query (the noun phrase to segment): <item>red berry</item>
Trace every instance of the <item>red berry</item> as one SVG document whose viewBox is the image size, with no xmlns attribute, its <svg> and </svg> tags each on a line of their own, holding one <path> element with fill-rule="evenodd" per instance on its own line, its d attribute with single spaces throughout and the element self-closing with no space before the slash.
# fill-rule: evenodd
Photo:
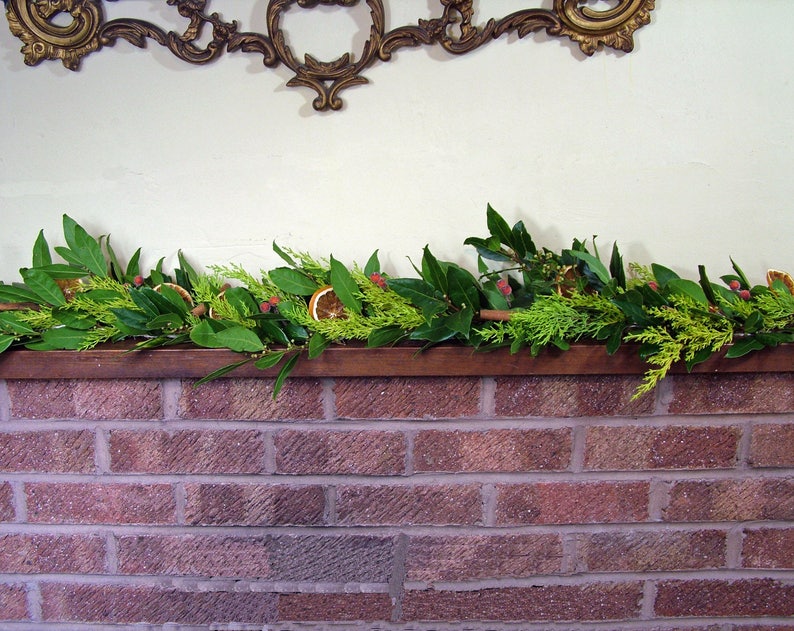
<svg viewBox="0 0 794 631">
<path fill-rule="evenodd" d="M 750 290 L 744 289 L 740 291 L 739 290 L 738 294 L 741 299 L 746 301 L 750 300 L 751 296 Z"/>
<path fill-rule="evenodd" d="M 374 272 L 370 274 L 369 278 L 372 282 L 380 287 L 380 288 L 385 289 L 386 287 L 386 282 L 380 273 Z"/>
<path fill-rule="evenodd" d="M 134 281 L 135 286 L 139 287 L 143 285 L 145 281 L 142 275 L 136 275 L 134 278 L 133 283 Z"/>
<path fill-rule="evenodd" d="M 659 287 L 657 282 L 655 281 L 650 281 L 649 280 L 648 285 L 653 291 L 658 291 Z"/>
<path fill-rule="evenodd" d="M 280 302 L 281 300 L 279 296 L 273 296 L 269 299 L 268 303 L 269 301 L 270 306 L 277 306 Z"/>
<path fill-rule="evenodd" d="M 509 284 L 507 280 L 503 279 L 499 279 L 496 284 L 501 293 L 506 296 L 510 295 L 512 293 L 512 289 Z"/>
<path fill-rule="evenodd" d="M 729 284 L 729 288 L 733 291 L 737 291 L 739 290 L 741 286 L 739 281 L 734 279 L 735 280 L 731 280 Z"/>
<path fill-rule="evenodd" d="M 265 302 L 260 303 L 259 308 L 262 313 L 266 313 L 270 311 L 272 306 L 270 302 L 269 301 L 265 301 Z"/>
</svg>

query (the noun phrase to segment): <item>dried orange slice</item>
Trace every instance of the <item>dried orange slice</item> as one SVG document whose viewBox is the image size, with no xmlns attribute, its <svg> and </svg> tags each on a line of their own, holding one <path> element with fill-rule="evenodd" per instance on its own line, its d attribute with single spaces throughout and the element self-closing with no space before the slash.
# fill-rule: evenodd
<svg viewBox="0 0 794 631">
<path fill-rule="evenodd" d="M 344 306 L 342 302 L 335 293 L 331 285 L 327 285 L 314 292 L 309 302 L 308 308 L 310 316 L 315 320 L 319 320 L 331 318 L 345 319 L 347 316 Z"/>
<path fill-rule="evenodd" d="M 788 289 L 791 294 L 794 295 L 794 280 L 790 274 L 781 271 L 770 269 L 767 273 L 767 281 L 770 288 L 775 280 L 781 280 Z"/>
</svg>

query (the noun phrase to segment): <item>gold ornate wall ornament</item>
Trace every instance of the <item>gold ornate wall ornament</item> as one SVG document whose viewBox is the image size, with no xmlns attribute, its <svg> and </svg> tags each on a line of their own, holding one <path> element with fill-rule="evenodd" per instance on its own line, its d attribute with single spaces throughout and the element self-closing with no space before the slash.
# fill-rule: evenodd
<svg viewBox="0 0 794 631">
<path fill-rule="evenodd" d="M 35 66 L 44 60 L 60 59 L 67 68 L 77 71 L 82 57 L 122 39 L 142 48 L 151 40 L 169 49 L 177 57 L 193 64 L 204 64 L 215 60 L 225 52 L 260 53 L 267 68 L 284 64 L 296 74 L 286 85 L 308 87 L 318 93 L 312 104 L 316 110 L 338 110 L 344 104 L 338 95 L 344 88 L 369 82 L 361 73 L 376 62 L 388 62 L 399 48 L 438 45 L 452 54 L 465 54 L 508 33 L 515 32 L 520 37 L 542 30 L 553 37 L 566 37 L 577 42 L 582 52 L 589 56 L 602 46 L 629 52 L 634 48 L 633 33 L 648 22 L 656 0 L 614 0 L 615 5 L 601 11 L 589 6 L 587 0 L 553 0 L 553 9 L 532 8 L 519 10 L 501 19 L 491 18 L 482 27 L 474 24 L 473 0 L 438 0 L 440 15 L 386 31 L 384 0 L 268 0 L 266 9 L 267 33 L 241 32 L 237 21 L 226 22 L 216 13 L 207 13 L 208 0 L 164 0 L 189 22 L 183 33 L 168 31 L 147 21 L 130 18 L 105 20 L 102 0 L 4 0 L 10 31 L 24 43 L 21 50 L 26 64 Z M 286 34 L 281 25 L 283 14 L 295 5 L 301 9 L 312 9 L 320 5 L 352 7 L 363 1 L 369 7 L 371 22 L 368 39 L 357 54 L 346 52 L 333 61 L 321 61 L 306 53 L 300 62 L 287 43 Z M 212 34 L 206 45 L 199 42 L 205 31 Z"/>
</svg>

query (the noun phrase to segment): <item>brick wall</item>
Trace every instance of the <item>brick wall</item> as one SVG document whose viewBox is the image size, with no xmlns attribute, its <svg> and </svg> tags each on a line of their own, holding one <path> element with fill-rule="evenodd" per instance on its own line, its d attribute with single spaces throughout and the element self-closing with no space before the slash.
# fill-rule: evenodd
<svg viewBox="0 0 794 631">
<path fill-rule="evenodd" d="M 794 629 L 794 373 L 670 376 L 652 396 L 631 403 L 638 376 L 290 379 L 275 403 L 270 379 L 225 379 L 198 388 L 179 379 L 111 380 L 0 380 L 0 629 L 96 629 L 140 623 L 168 629 L 675 629 L 708 630 Z"/>
</svg>

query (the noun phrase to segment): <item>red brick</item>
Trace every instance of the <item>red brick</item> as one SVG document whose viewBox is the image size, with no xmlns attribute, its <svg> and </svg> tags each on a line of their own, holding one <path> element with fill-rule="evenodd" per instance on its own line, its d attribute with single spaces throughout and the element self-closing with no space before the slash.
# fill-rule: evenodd
<svg viewBox="0 0 794 631">
<path fill-rule="evenodd" d="M 393 572 L 394 552 L 394 538 L 365 535 L 312 535 L 281 535 L 273 537 L 271 543 L 271 569 L 274 580 L 297 582 L 345 583 L 388 583 Z"/>
<path fill-rule="evenodd" d="M 406 593 L 403 602 L 403 618 L 407 621 L 503 621 L 507 622 L 552 621 L 586 621 L 635 619 L 639 613 L 643 587 L 638 583 L 615 584 L 597 583 L 588 585 L 540 585 L 529 587 L 512 587 L 485 589 L 470 591 L 410 591 Z"/>
<path fill-rule="evenodd" d="M 751 445 L 749 463 L 755 467 L 794 467 L 794 423 L 788 424 L 771 424 L 755 425 L 752 429 Z"/>
<path fill-rule="evenodd" d="M 288 593 L 278 595 L 278 621 L 326 621 L 330 622 L 349 621 L 390 621 L 392 612 L 392 605 L 390 595 L 383 593 Z"/>
<path fill-rule="evenodd" d="M 186 430 L 171 432 L 151 430 L 147 431 L 116 430 L 110 433 L 111 471 L 145 473 L 228 473 L 232 474 L 259 473 L 264 471 L 265 445 L 259 432 L 255 430 Z"/>
<path fill-rule="evenodd" d="M 730 581 L 694 579 L 663 581 L 658 584 L 655 605 L 656 615 L 668 617 L 703 617 L 776 616 L 780 617 L 794 616 L 794 584 L 788 584 L 770 579 L 751 579 Z"/>
<path fill-rule="evenodd" d="M 794 479 L 759 478 L 742 480 L 690 481 L 675 482 L 670 491 L 670 501 L 663 514 L 666 521 L 737 521 L 783 519 L 794 519 Z"/>
<path fill-rule="evenodd" d="M 584 467 L 591 470 L 676 469 L 733 468 L 736 463 L 741 431 L 738 427 L 695 427 L 675 426 L 657 427 L 635 426 L 607 427 L 602 426 L 587 428 Z"/>
<path fill-rule="evenodd" d="M 794 373 L 732 374 L 672 376 L 673 396 L 669 406 L 669 412 L 674 414 L 753 413 L 777 413 L 794 411 Z"/>
<path fill-rule="evenodd" d="M 119 572 L 126 574 L 207 577 L 254 578 L 294 582 L 387 583 L 391 574 L 393 551 L 393 539 L 367 536 L 293 535 L 269 536 L 197 535 L 178 535 L 170 536 L 152 535 L 148 536 L 124 536 L 119 538 L 118 554 Z"/>
<path fill-rule="evenodd" d="M 257 484 L 192 484 L 186 484 L 186 496 L 185 515 L 187 523 L 193 525 L 238 525 L 253 526 L 276 525 L 322 525 L 325 507 L 325 497 L 322 487 L 314 485 L 300 486 Z"/>
<path fill-rule="evenodd" d="M 312 474 L 323 474 L 398 475 L 405 473 L 406 443 L 404 435 L 398 432 L 364 430 L 360 431 L 308 431 L 286 430 L 278 433 L 275 439 L 276 461 L 276 472 L 301 475 Z"/>
<path fill-rule="evenodd" d="M 175 523 L 175 502 L 172 487 L 166 484 L 76 483 L 32 483 L 25 486 L 29 522 L 93 524 L 158 524 Z"/>
<path fill-rule="evenodd" d="M 7 573 L 26 573 L 31 574 L 50 573 L 98 574 L 104 572 L 105 548 L 104 539 L 95 536 L 30 534 L 0 534 L 0 567 Z"/>
<path fill-rule="evenodd" d="M 743 566 L 751 568 L 767 568 L 794 569 L 794 528 L 782 528 L 778 529 L 766 528 L 746 530 L 744 537 L 742 554 Z"/>
<path fill-rule="evenodd" d="M 634 416 L 651 414 L 654 410 L 654 400 L 651 395 L 632 401 L 634 392 L 641 381 L 641 377 L 609 376 L 531 376 L 527 377 L 499 377 L 496 382 L 495 411 L 498 416 L 516 417 L 531 416 L 556 417 L 607 416 L 621 415 Z"/>
<path fill-rule="evenodd" d="M 513 472 L 543 470 L 563 470 L 570 464 L 572 439 L 570 429 L 519 430 L 515 428 L 483 431 L 451 431 L 431 430 L 421 431 L 416 435 L 414 445 L 414 470 L 418 472 Z"/>
<path fill-rule="evenodd" d="M 337 507 L 338 523 L 345 525 L 474 525 L 482 522 L 482 504 L 479 485 L 451 485 L 385 486 L 359 485 L 338 487 Z"/>
<path fill-rule="evenodd" d="M 421 378 L 346 378 L 337 380 L 334 389 L 338 417 L 347 418 L 398 418 L 402 419 L 445 418 L 457 418 L 478 415 L 480 407 L 480 378 L 425 377 Z"/>
<path fill-rule="evenodd" d="M 0 483 L 0 522 L 9 522 L 14 520 L 15 516 L 15 511 L 13 501 L 13 491 L 11 485 L 8 483 Z"/>
<path fill-rule="evenodd" d="M 696 569 L 719 568 L 726 566 L 726 536 L 724 532 L 715 530 L 703 530 L 701 531 L 652 531 L 606 532 L 579 535 L 577 545 L 578 553 L 588 572 L 627 571 L 639 572 L 689 570 Z"/>
<path fill-rule="evenodd" d="M 271 576 L 267 537 L 201 536 L 186 535 L 178 536 L 121 536 L 118 541 L 118 567 L 121 574 L 129 574 L 211 577 L 266 578 Z"/>
<path fill-rule="evenodd" d="M 158 419 L 163 417 L 160 383 L 156 381 L 129 379 L 116 379 L 112 380 L 7 380 L 11 414 L 12 418 L 29 418 L 34 419 L 51 418 L 112 419 Z"/>
<path fill-rule="evenodd" d="M 555 534 L 515 534 L 517 535 L 463 536 L 418 536 L 410 537 L 405 565 L 406 580 L 427 582 L 517 578 L 523 578 L 546 574 L 561 573 L 563 552 L 561 538 Z"/>
<path fill-rule="evenodd" d="M 0 584 L 0 621 L 20 621 L 29 620 L 27 613 L 27 600 L 25 586 L 17 584 Z"/>
<path fill-rule="evenodd" d="M 201 419 L 271 420 L 292 419 L 320 419 L 324 417 L 322 393 L 322 383 L 318 380 L 293 378 L 286 381 L 276 400 L 272 397 L 274 380 L 266 379 L 218 379 L 197 387 L 191 382 L 184 382 L 179 402 L 179 413 L 182 418 Z"/>
<path fill-rule="evenodd" d="M 592 523 L 637 522 L 648 520 L 649 486 L 647 482 L 603 482 L 578 483 L 566 482 L 527 484 L 497 485 L 496 525 Z"/>
<path fill-rule="evenodd" d="M 171 623 L 201 625 L 233 621 L 240 624 L 266 624 L 274 621 L 276 609 L 276 595 L 262 592 L 239 592 L 209 591 L 195 592 L 163 588 L 127 585 L 90 585 L 44 583 L 41 588 L 42 598 L 42 615 L 46 622 L 85 622 L 127 624 L 141 623 L 158 624 Z"/>
<path fill-rule="evenodd" d="M 89 473 L 95 471 L 94 454 L 94 437 L 92 432 L 87 430 L 78 431 L 66 430 L 57 431 L 34 431 L 28 432 L 0 433 L 0 470 L 16 472 Z"/>
</svg>

